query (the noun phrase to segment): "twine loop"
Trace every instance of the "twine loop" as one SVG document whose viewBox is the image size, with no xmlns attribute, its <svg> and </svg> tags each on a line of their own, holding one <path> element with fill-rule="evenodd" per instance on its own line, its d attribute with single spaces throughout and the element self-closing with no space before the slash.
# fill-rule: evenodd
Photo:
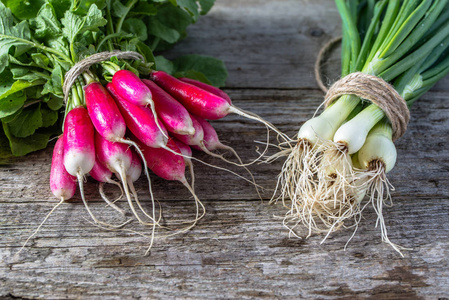
<svg viewBox="0 0 449 300">
<path fill-rule="evenodd" d="M 393 140 L 397 140 L 405 133 L 410 117 L 410 113 L 406 102 L 400 94 L 396 91 L 394 87 L 380 77 L 359 72 L 351 73 L 337 81 L 327 89 L 322 81 L 320 68 L 325 54 L 337 43 L 341 40 L 341 37 L 337 37 L 326 43 L 320 51 L 315 64 L 315 77 L 320 88 L 326 93 L 324 103 L 326 107 L 343 95 L 354 95 L 366 100 L 370 101 L 382 109 L 392 125 L 393 133 Z"/>
<path fill-rule="evenodd" d="M 140 53 L 132 51 L 106 51 L 104 52 L 100 52 L 87 57 L 82 60 L 78 62 L 65 74 L 63 86 L 64 103 L 66 103 L 69 96 L 70 89 L 78 77 L 83 73 L 87 71 L 94 64 L 104 61 L 108 60 L 113 57 L 117 57 L 119 59 L 123 59 L 144 60 L 144 57 Z"/>
</svg>

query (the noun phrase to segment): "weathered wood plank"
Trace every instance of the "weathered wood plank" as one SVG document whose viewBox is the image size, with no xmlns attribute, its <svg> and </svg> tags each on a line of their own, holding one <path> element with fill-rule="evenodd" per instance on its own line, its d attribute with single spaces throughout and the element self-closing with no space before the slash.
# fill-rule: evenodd
<svg viewBox="0 0 449 300">
<path fill-rule="evenodd" d="M 370 206 L 364 213 L 365 217 L 345 252 L 344 247 L 352 232 L 347 230 L 333 234 L 324 244 L 320 245 L 323 236 L 315 235 L 305 240 L 289 237 L 281 222 L 285 210 L 280 203 L 273 205 L 267 204 L 282 162 L 250 166 L 257 182 L 268 189 L 260 201 L 252 186 L 230 174 L 195 163 L 197 192 L 207 209 L 207 215 L 189 232 L 168 238 L 158 238 L 149 257 L 143 256 L 149 242 L 148 238 L 122 231 L 107 231 L 91 225 L 86 219 L 88 215 L 80 202 L 67 203 L 57 210 L 20 256 L 15 255 L 21 245 L 55 203 L 48 186 L 51 149 L 38 152 L 0 167 L 0 297 L 111 299 L 138 298 L 188 299 L 207 298 L 281 298 L 360 299 L 365 298 L 390 299 L 449 298 L 449 189 L 449 154 L 447 148 L 449 129 L 449 94 L 446 79 L 412 107 L 412 119 L 407 133 L 398 142 L 398 164 L 388 176 L 397 190 L 393 193 L 394 206 L 384 211 L 391 241 L 410 248 L 402 259 L 387 245 L 381 242 L 379 230 L 375 228 L 376 215 Z M 227 63 L 230 75 L 226 88 L 237 106 L 253 111 L 293 136 L 302 122 L 309 119 L 323 98 L 312 77 L 313 56 L 329 37 L 339 33 L 339 19 L 331 0 L 307 1 L 219 0 L 211 13 L 189 30 L 190 37 L 173 49 L 169 55 L 198 52 L 219 57 Z M 244 159 L 256 157 L 254 140 L 263 141 L 266 136 L 264 126 L 237 116 L 230 116 L 213 123 L 223 141 L 234 147 Z M 195 212 L 193 200 L 181 184 L 154 178 L 155 194 L 163 206 L 165 219 L 169 225 L 175 220 L 191 219 Z M 104 216 L 104 204 L 100 202 L 96 184 L 89 180 L 86 184 L 86 193 L 95 214 Z M 144 206 L 151 208 L 144 178 L 136 183 Z M 224 163 L 196 152 L 195 156 L 221 166 L 230 167 Z M 151 230 L 133 224 L 132 228 L 149 234 Z M 245 172 L 235 166 L 229 168 L 246 176 Z M 111 188 L 111 196 L 118 192 Z"/>
</svg>

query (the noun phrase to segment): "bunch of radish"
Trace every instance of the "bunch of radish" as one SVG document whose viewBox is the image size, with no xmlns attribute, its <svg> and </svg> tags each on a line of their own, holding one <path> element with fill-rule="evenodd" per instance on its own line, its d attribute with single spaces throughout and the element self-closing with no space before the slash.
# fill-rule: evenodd
<svg viewBox="0 0 449 300">
<path fill-rule="evenodd" d="M 216 87 L 194 80 L 186 78 L 178 79 L 162 71 L 152 71 L 147 79 L 142 79 L 130 70 L 106 68 L 113 79 L 108 83 L 102 83 L 89 71 L 82 74 L 83 96 L 79 102 L 74 105 L 69 103 L 64 123 L 63 133 L 59 138 L 54 149 L 50 180 L 50 186 L 54 196 L 61 200 L 58 205 L 74 196 L 78 183 L 82 200 L 93 222 L 99 226 L 110 228 L 120 228 L 135 219 L 141 224 L 152 227 L 151 244 L 160 219 L 157 215 L 148 169 L 161 178 L 181 182 L 193 195 L 196 205 L 196 217 L 187 228 L 191 228 L 205 213 L 205 208 L 196 195 L 194 189 L 194 177 L 192 159 L 199 160 L 192 157 L 192 147 L 246 168 L 234 149 L 221 143 L 215 130 L 207 120 L 216 120 L 224 117 L 232 112 L 260 121 L 270 128 L 275 127 L 254 114 L 243 111 L 233 106 L 228 95 Z M 102 184 L 111 183 L 118 185 L 126 197 L 131 211 L 134 217 L 116 225 L 100 221 L 89 208 L 83 189 L 83 179 L 87 174 Z M 146 211 L 139 201 L 133 183 L 140 177 L 142 170 L 146 174 L 152 205 L 151 212 Z M 238 163 L 226 160 L 223 156 L 212 152 L 218 149 L 228 150 L 236 156 Z M 102 191 L 102 198 L 113 208 L 125 217 L 124 211 L 107 198 Z M 190 170 L 191 184 L 187 180 L 185 174 L 187 165 Z M 113 173 L 120 183 L 113 180 Z"/>
</svg>

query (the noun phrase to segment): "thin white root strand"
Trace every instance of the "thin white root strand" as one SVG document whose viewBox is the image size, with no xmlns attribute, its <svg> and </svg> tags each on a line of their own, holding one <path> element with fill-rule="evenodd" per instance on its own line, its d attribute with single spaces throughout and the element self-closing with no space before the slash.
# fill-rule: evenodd
<svg viewBox="0 0 449 300">
<path fill-rule="evenodd" d="M 256 114 L 233 106 L 231 106 L 230 111 L 231 112 L 240 115 L 249 119 L 255 120 L 262 123 L 271 129 L 275 132 L 286 141 L 290 140 L 289 139 L 287 135 L 283 133 L 279 130 L 272 124 L 270 122 L 266 121 L 262 118 Z"/>
<path fill-rule="evenodd" d="M 122 195 L 113 201 L 109 200 L 105 193 L 104 192 L 104 182 L 100 182 L 99 187 L 99 191 L 102 198 L 107 204 L 106 207 L 109 206 L 114 209 L 118 212 L 123 216 L 127 215 L 126 214 L 126 212 L 113 203 L 117 201 L 122 198 L 123 192 L 123 190 L 120 185 L 116 182 L 112 180 L 109 181 L 116 183 L 114 184 L 116 184 L 120 187 L 122 191 Z"/>
<path fill-rule="evenodd" d="M 191 161 L 188 163 L 189 169 L 191 180 L 191 186 L 194 191 L 195 178 L 194 169 L 193 163 Z"/>
<path fill-rule="evenodd" d="M 197 161 L 209 167 L 228 172 L 232 174 L 245 181 L 250 183 L 256 187 L 263 189 L 263 187 L 240 175 L 228 169 L 210 164 L 192 156 L 189 156 L 181 154 L 167 147 L 162 148 L 176 155 L 178 155 L 188 159 Z"/>
<path fill-rule="evenodd" d="M 44 224 L 52 214 L 65 200 L 62 196 L 60 202 L 57 203 L 46 216 L 40 224 L 35 230 L 26 240 L 22 246 L 16 254 L 17 255 L 21 253 L 31 238 L 33 238 L 39 231 Z"/>
<path fill-rule="evenodd" d="M 222 149 L 229 151 L 236 157 L 239 162 L 241 167 L 243 167 L 249 174 L 253 183 L 255 184 L 256 191 L 258 195 L 259 199 L 263 200 L 262 199 L 262 197 L 257 186 L 256 187 L 256 182 L 254 177 L 252 173 L 247 167 L 250 164 L 243 164 L 242 160 L 238 154 L 232 147 L 224 145 L 221 145 Z M 259 160 L 262 156 L 262 155 L 256 159 Z M 263 192 L 263 187 L 262 189 L 262 194 Z"/>
<path fill-rule="evenodd" d="M 231 147 L 222 144 L 220 148 L 229 151 L 238 159 L 239 163 L 236 163 L 231 161 L 227 159 L 222 155 L 214 153 L 208 150 L 204 144 L 202 142 L 200 148 L 207 154 L 221 159 L 226 162 L 239 167 L 242 167 L 247 171 L 251 178 L 251 180 L 255 187 L 259 198 L 262 199 L 262 197 L 260 193 L 254 177 L 252 173 L 247 167 L 248 166 L 252 164 L 254 163 L 244 164 L 243 163 L 240 157 L 235 150 Z M 263 155 L 256 159 L 259 160 Z"/>
<path fill-rule="evenodd" d="M 143 221 L 138 214 L 134 206 L 128 187 L 128 185 L 124 168 L 121 165 L 120 170 L 116 170 L 118 174 L 117 174 L 120 179 L 122 182 L 127 200 L 131 210 L 133 214 L 136 218 L 140 224 L 147 226 L 155 226 L 155 222 L 151 223 Z"/>
<path fill-rule="evenodd" d="M 112 184 L 113 184 L 117 186 L 120 190 L 121 194 L 115 199 L 110 202 L 115 203 L 121 199 L 124 195 L 124 191 L 120 183 L 115 181 L 111 179 L 106 182 Z M 106 206 L 108 206 L 107 204 Z"/>
<path fill-rule="evenodd" d="M 162 134 L 165 138 L 169 139 L 169 137 L 161 127 L 159 123 L 158 116 L 157 118 L 157 113 L 155 108 L 154 103 L 153 101 L 148 101 L 151 110 L 154 117 L 154 122 L 155 120 L 156 125 Z"/>
<path fill-rule="evenodd" d="M 103 224 L 101 225 L 113 228 L 120 228 L 124 226 L 132 221 L 131 219 L 126 221 L 123 223 L 118 225 L 114 225 L 98 220 L 95 216 L 90 209 L 86 199 L 85 198 L 83 184 L 83 175 L 79 172 L 77 175 L 82 201 L 85 207 L 93 221 L 98 224 Z"/>
<path fill-rule="evenodd" d="M 148 167 L 144 155 L 141 150 L 137 143 L 133 141 L 125 139 L 121 139 L 120 142 L 127 144 L 133 147 L 137 152 L 141 158 L 143 165 L 143 169 L 148 182 L 150 197 L 152 204 L 152 216 L 149 216 L 142 208 L 138 200 L 137 196 L 135 197 L 137 204 L 138 202 L 139 207 L 146 216 L 151 220 L 156 223 L 158 223 L 154 220 L 156 219 L 155 214 L 156 207 L 155 206 L 155 200 L 154 195 L 152 189 L 152 185 L 150 175 L 148 171 Z M 159 211 L 161 210 L 161 206 L 159 202 L 160 201 L 157 201 L 159 206 Z"/>
<path fill-rule="evenodd" d="M 191 186 L 185 180 L 180 182 L 184 183 L 183 184 L 190 192 L 194 198 L 196 207 L 196 212 L 195 219 L 190 221 L 181 222 L 181 224 L 192 223 L 192 224 L 188 226 L 178 230 L 176 230 L 176 232 L 166 235 L 160 236 L 165 238 L 177 235 L 186 232 L 195 226 L 199 220 L 200 220 L 204 217 L 206 213 L 206 209 L 202 202 L 199 199 Z M 201 215 L 199 215 L 200 205 L 202 211 Z"/>
<path fill-rule="evenodd" d="M 370 163 L 370 169 L 365 172 L 365 176 L 370 178 L 368 183 L 369 185 L 367 194 L 369 199 L 367 203 L 371 203 L 377 215 L 376 226 L 377 228 L 379 226 L 381 231 L 382 241 L 388 244 L 403 257 L 404 256 L 401 250 L 411 250 L 411 249 L 403 247 L 392 242 L 389 240 L 386 225 L 383 216 L 383 206 L 385 205 L 392 206 L 391 192 L 394 188 L 389 181 L 386 175 L 385 170 L 384 164 L 381 162 L 375 162 Z"/>
<path fill-rule="evenodd" d="M 161 221 L 162 217 L 161 208 L 159 211 L 159 216 L 157 221 L 153 220 L 153 216 L 151 216 L 145 211 L 141 205 L 140 201 L 138 199 L 137 193 L 135 189 L 134 185 L 128 177 L 128 181 L 127 181 L 129 189 L 130 189 L 134 199 L 139 208 L 146 217 L 147 217 L 154 222 L 159 226 L 160 226 L 159 222 Z"/>
</svg>

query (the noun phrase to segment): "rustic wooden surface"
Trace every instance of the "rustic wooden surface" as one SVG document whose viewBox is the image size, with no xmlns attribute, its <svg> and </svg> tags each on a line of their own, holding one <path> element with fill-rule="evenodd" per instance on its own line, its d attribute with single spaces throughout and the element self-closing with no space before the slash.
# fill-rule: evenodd
<svg viewBox="0 0 449 300">
<path fill-rule="evenodd" d="M 268 188 L 263 201 L 259 200 L 252 186 L 228 173 L 196 164 L 196 190 L 207 209 L 207 214 L 193 230 L 173 237 L 157 239 L 150 256 L 143 256 L 149 240 L 130 232 L 113 232 L 97 228 L 87 221 L 87 213 L 79 201 L 65 204 L 53 214 L 46 224 L 20 255 L 16 255 L 18 249 L 55 203 L 48 187 L 51 149 L 38 152 L 0 167 L 0 299 L 28 298 L 141 299 L 253 298 L 388 299 L 449 299 L 449 152 L 448 148 L 449 122 L 449 79 L 446 78 L 413 107 L 411 124 L 405 136 L 397 142 L 399 162 L 389 176 L 395 188 L 393 207 L 384 210 L 391 240 L 410 249 L 403 259 L 380 239 L 379 230 L 375 228 L 376 214 L 368 208 L 361 226 L 345 252 L 344 247 L 352 232 L 344 231 L 333 234 L 324 244 L 320 244 L 322 236 L 316 235 L 304 240 L 289 237 L 279 218 L 285 211 L 281 204 L 269 205 L 270 189 L 274 188 L 281 163 L 251 167 L 258 183 Z M 189 37 L 170 52 L 170 56 L 191 53 L 207 54 L 223 59 L 230 70 L 226 88 L 237 106 L 257 113 L 291 135 L 310 117 L 323 97 L 313 78 L 313 64 L 316 53 L 325 42 L 340 33 L 339 17 L 331 0 L 281 0 L 218 0 L 211 13 L 189 29 Z M 221 137 L 247 159 L 256 156 L 254 140 L 264 141 L 264 127 L 235 115 L 213 123 Z M 161 200 L 166 220 L 192 218 L 194 212 L 193 201 L 181 184 L 154 179 L 156 197 Z M 89 179 L 86 185 L 87 198 L 99 201 L 96 184 Z M 136 184 L 145 206 L 150 207 L 143 178 Z M 92 208 L 99 216 L 104 210 L 104 203 L 93 200 Z M 195 152 L 197 157 L 222 166 L 227 165 Z M 242 170 L 232 167 L 234 171 L 244 174 Z"/>
</svg>

